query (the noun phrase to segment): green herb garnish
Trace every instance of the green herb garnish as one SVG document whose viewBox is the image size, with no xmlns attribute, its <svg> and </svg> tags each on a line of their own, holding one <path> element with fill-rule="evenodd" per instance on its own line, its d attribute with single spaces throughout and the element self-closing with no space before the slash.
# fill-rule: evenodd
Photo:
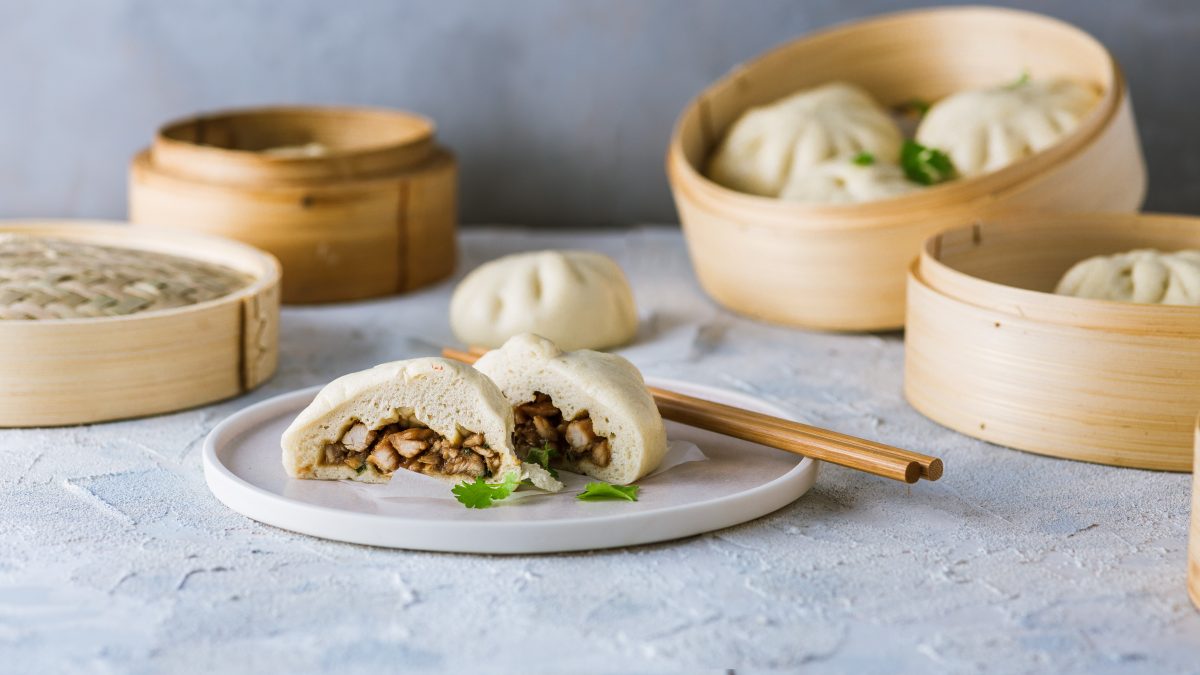
<svg viewBox="0 0 1200 675">
<path fill-rule="evenodd" d="M 585 486 L 585 491 L 577 495 L 577 499 L 588 501 L 599 500 L 609 500 L 618 499 L 630 501 L 637 501 L 639 486 L 635 485 L 623 486 L 610 484 L 602 482 L 590 482 Z"/>
<path fill-rule="evenodd" d="M 474 482 L 466 481 L 460 482 L 452 488 L 452 492 L 458 501 L 468 508 L 476 508 L 481 509 L 490 507 L 494 501 L 503 500 L 512 494 L 520 484 L 519 472 L 509 471 L 500 483 L 487 483 L 482 476 L 476 478 Z"/>
<path fill-rule="evenodd" d="M 933 185 L 953 179 L 958 175 L 951 159 L 947 154 L 939 150 L 925 146 L 913 140 L 906 140 L 902 148 L 900 162 L 907 178 L 912 181 L 925 185 Z"/>
<path fill-rule="evenodd" d="M 925 100 L 914 98 L 902 104 L 898 107 L 900 112 L 905 113 L 914 113 L 918 116 L 923 116 L 929 111 L 931 104 Z"/>
<path fill-rule="evenodd" d="M 1030 74 L 1028 70 L 1024 70 L 1018 79 L 1004 87 L 1007 89 L 1016 89 L 1030 82 L 1031 78 Z"/>
<path fill-rule="evenodd" d="M 538 465 L 545 469 L 549 469 L 549 463 L 552 458 L 557 452 L 556 448 L 547 443 L 540 447 L 535 447 L 528 449 L 525 461 Z"/>
<path fill-rule="evenodd" d="M 875 164 L 875 158 L 872 153 L 864 151 L 856 155 L 852 160 L 855 165 L 862 166 L 869 166 Z"/>
</svg>

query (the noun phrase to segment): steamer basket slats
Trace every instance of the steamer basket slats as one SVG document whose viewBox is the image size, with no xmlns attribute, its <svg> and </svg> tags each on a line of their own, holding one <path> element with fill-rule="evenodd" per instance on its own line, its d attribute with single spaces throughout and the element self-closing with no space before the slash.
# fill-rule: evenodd
<svg viewBox="0 0 1200 675">
<path fill-rule="evenodd" d="M 1178 216 L 1111 214 L 1039 214 L 991 219 L 930 238 L 909 275 L 904 389 L 910 404 L 931 419 L 966 434 L 1006 446 L 1059 457 L 1123 466 L 1176 471 L 1191 470 L 1193 422 L 1200 411 L 1200 308 L 1111 302 L 1053 295 L 1053 286 L 1072 264 L 1092 256 L 1148 247 L 1166 250 L 1200 248 L 1200 219 Z"/>
<path fill-rule="evenodd" d="M 1193 604 L 1200 610 L 1200 419 L 1198 419 L 1194 431 L 1194 450 L 1195 461 L 1193 468 L 1190 526 L 1189 531 L 1187 579 L 1189 596 Z"/>
<path fill-rule="evenodd" d="M 193 234 L 165 234 L 158 230 L 113 224 L 76 221 L 0 222 L 0 232 L 80 241 L 92 244 L 156 251 L 221 264 L 252 276 L 248 286 L 208 302 L 117 317 L 50 320 L 0 320 L 0 427 L 52 426 L 88 423 L 157 414 L 192 407 L 235 396 L 259 385 L 273 374 L 278 358 L 279 265 L 271 256 L 235 242 Z"/>
<path fill-rule="evenodd" d="M 697 276 L 708 294 L 729 309 L 774 323 L 830 330 L 873 330 L 901 328 L 904 318 L 905 279 L 910 262 L 929 235 L 979 218 L 1032 209 L 1060 211 L 1137 211 L 1146 191 L 1145 167 L 1123 75 L 1105 48 L 1084 32 L 1049 17 L 1007 9 L 968 7 L 914 11 L 852 23 L 795 40 L 737 68 L 700 94 L 680 115 L 667 154 L 667 171 Z M 916 98 L 935 99 L 952 92 L 1014 80 L 1024 70 L 1035 78 L 1067 77 L 1093 83 L 1103 89 L 1102 100 L 1078 128 L 1052 147 L 991 174 L 952 182 L 899 198 L 848 206 L 805 205 L 743 194 L 719 186 L 702 175 L 709 155 L 726 130 L 742 112 L 807 87 L 839 79 L 859 83 L 888 106 Z"/>
</svg>

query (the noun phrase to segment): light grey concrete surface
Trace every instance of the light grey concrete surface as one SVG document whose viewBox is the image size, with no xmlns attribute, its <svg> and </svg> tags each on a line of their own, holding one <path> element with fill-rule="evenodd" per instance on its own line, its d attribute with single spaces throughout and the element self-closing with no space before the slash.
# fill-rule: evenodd
<svg viewBox="0 0 1200 675">
<path fill-rule="evenodd" d="M 0 1 L 0 116 L 0 216 L 76 216 L 118 218 L 125 215 L 125 167 L 162 121 L 201 110 L 268 103 L 370 104 L 408 108 L 432 115 L 461 160 L 463 221 L 520 223 L 554 228 L 676 221 L 662 165 L 672 123 L 687 101 L 729 68 L 781 42 L 835 22 L 937 2 L 902 0 L 508 0 L 504 2 L 416 0 L 106 0 L 99 2 Z M 1148 209 L 1200 213 L 1200 120 L 1194 67 L 1200 57 L 1200 3 L 1177 0 L 1015 0 L 1003 3 L 1060 16 L 1094 33 L 1116 53 L 1128 76 L 1151 171 Z"/>
<path fill-rule="evenodd" d="M 844 336 L 794 331 L 741 319 L 715 307 L 697 288 L 675 229 L 642 228 L 626 234 L 543 235 L 478 229 L 464 235 L 465 269 L 501 253 L 548 246 L 597 248 L 617 257 L 634 284 L 643 319 L 639 340 L 623 352 L 650 374 L 688 379 L 762 396 L 820 425 L 940 455 L 948 467 L 942 481 L 912 487 L 826 465 L 814 489 L 794 504 L 750 524 L 670 543 L 581 554 L 498 557 L 403 552 L 329 542 L 262 526 L 224 508 L 205 488 L 198 451 L 205 434 L 223 417 L 249 403 L 391 359 L 428 354 L 451 339 L 445 310 L 452 284 L 392 300 L 284 311 L 281 370 L 263 389 L 234 401 L 156 418 L 72 428 L 0 431 L 0 671 L 25 673 L 276 672 L 722 672 L 726 668 L 819 672 L 934 672 L 1195 673 L 1200 645 L 1200 617 L 1187 600 L 1184 575 L 1190 476 L 1067 462 L 1006 450 L 939 428 L 902 401 L 902 342 L 896 334 Z"/>
</svg>

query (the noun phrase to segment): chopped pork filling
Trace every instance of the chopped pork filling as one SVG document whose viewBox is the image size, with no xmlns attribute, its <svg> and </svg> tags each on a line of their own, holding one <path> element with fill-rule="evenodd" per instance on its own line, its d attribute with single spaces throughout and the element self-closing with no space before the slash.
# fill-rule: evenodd
<svg viewBox="0 0 1200 675">
<path fill-rule="evenodd" d="M 534 400 L 514 407 L 515 426 L 514 443 L 518 457 L 524 460 L 530 449 L 543 447 L 548 445 L 555 451 L 551 456 L 561 465 L 577 464 L 585 459 L 598 467 L 606 467 L 611 461 L 611 452 L 608 439 L 599 436 L 595 433 L 588 412 L 583 410 L 573 420 L 565 420 L 561 411 L 555 406 L 549 396 L 536 391 Z"/>
<path fill-rule="evenodd" d="M 357 421 L 347 429 L 338 442 L 326 444 L 322 460 L 325 465 L 344 464 L 361 473 L 369 465 L 382 474 L 389 475 L 401 468 L 425 474 L 458 476 L 470 478 L 493 475 L 500 469 L 501 457 L 487 446 L 483 435 L 478 433 L 464 433 L 456 444 L 426 427 L 409 424 L 394 423 L 372 431 L 363 422 Z"/>
</svg>

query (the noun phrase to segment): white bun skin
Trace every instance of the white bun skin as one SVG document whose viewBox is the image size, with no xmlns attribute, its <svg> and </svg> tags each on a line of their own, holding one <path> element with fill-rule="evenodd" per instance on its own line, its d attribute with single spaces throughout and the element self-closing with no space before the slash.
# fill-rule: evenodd
<svg viewBox="0 0 1200 675">
<path fill-rule="evenodd" d="M 1101 93 L 1089 86 L 1069 80 L 1027 81 L 1013 85 L 958 92 L 935 103 L 924 116 L 916 133 L 916 140 L 926 146 L 937 148 L 948 154 L 961 176 L 973 176 L 997 170 L 1052 145 L 1075 129 L 1083 118 L 1099 101 Z"/>
<path fill-rule="evenodd" d="M 618 264 L 606 255 L 593 252 L 548 250 L 506 256 L 480 266 L 465 277 L 456 288 L 450 304 L 451 326 L 458 339 L 467 345 L 496 348 L 515 335 L 530 332 L 548 337 L 566 349 L 602 349 L 629 343 L 636 333 L 638 320 L 632 291 Z"/>
<path fill-rule="evenodd" d="M 831 159 L 852 157 L 866 151 L 882 162 L 898 162 L 903 137 L 897 123 L 864 89 L 846 82 L 834 82 L 801 91 L 767 105 L 752 108 L 741 115 L 730 128 L 710 160 L 706 174 L 714 181 L 731 189 L 760 196 L 777 197 L 792 176 Z"/>
<path fill-rule="evenodd" d="M 352 479 L 368 482 L 387 482 L 388 476 L 376 472 L 373 467 L 360 474 L 345 465 L 322 466 L 319 462 L 326 444 L 338 441 L 356 419 L 373 430 L 404 417 L 413 418 L 447 439 L 459 438 L 464 430 L 484 434 L 487 446 L 502 455 L 501 469 L 491 479 L 499 480 L 510 470 L 521 470 L 520 463 L 512 449 L 513 415 L 510 405 L 496 385 L 470 366 L 449 359 L 429 357 L 387 363 L 341 377 L 326 385 L 284 432 L 281 440 L 283 465 L 289 476 L 297 478 Z M 457 482 L 462 477 L 443 477 Z"/>
<path fill-rule="evenodd" d="M 794 172 L 778 197 L 786 201 L 820 204 L 850 204 L 876 201 L 906 194 L 919 190 L 922 186 L 907 179 L 903 171 L 898 165 L 878 162 L 865 166 L 856 165 L 851 159 L 841 158 L 821 163 L 802 172 Z"/>
<path fill-rule="evenodd" d="M 609 438 L 612 459 L 607 467 L 599 467 L 584 459 L 578 468 L 587 475 L 614 484 L 630 484 L 657 468 L 666 453 L 667 439 L 662 418 L 639 370 L 627 360 L 617 355 L 587 350 L 563 352 L 551 341 L 537 335 L 526 334 L 512 337 L 499 349 L 488 352 L 474 366 L 494 381 L 513 405 L 533 401 L 535 392 L 547 393 L 562 412 L 564 419 L 572 419 L 583 410 L 589 413 L 595 434 Z"/>
<path fill-rule="evenodd" d="M 1144 249 L 1106 256 L 1096 256 L 1077 263 L 1063 276 L 1055 290 L 1057 294 L 1086 298 L 1152 304 L 1200 306 L 1200 251 L 1190 250 L 1166 253 L 1155 250 Z"/>
</svg>

